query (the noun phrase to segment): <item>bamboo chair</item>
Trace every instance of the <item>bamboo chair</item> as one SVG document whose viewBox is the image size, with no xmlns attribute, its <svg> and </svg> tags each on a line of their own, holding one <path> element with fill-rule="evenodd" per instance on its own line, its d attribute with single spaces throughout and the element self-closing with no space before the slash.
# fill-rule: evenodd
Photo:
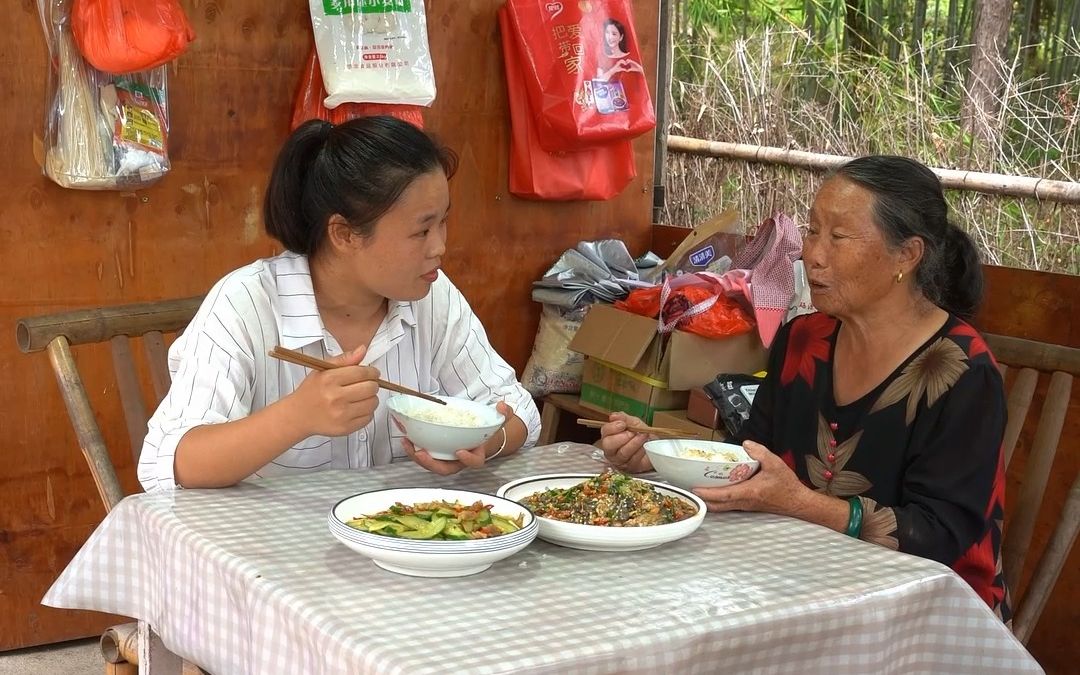
<svg viewBox="0 0 1080 675">
<path fill-rule="evenodd" d="M 1009 368 L 1019 369 L 1007 391 L 1008 419 L 1004 442 L 1005 462 L 1007 468 L 1026 422 L 1041 374 L 1049 374 L 1045 398 L 1035 427 L 1018 497 L 1007 504 L 1011 517 L 1002 542 L 1002 559 L 1006 581 L 1016 603 L 1012 631 L 1023 644 L 1028 642 L 1062 570 L 1080 528 L 1080 475 L 1068 477 L 1071 487 L 1060 513 L 1054 515 L 1056 522 L 1049 540 L 1037 561 L 1031 578 L 1022 596 L 1017 593 L 1034 530 L 1070 403 L 1074 375 L 1080 375 L 1080 349 L 996 335 L 986 335 L 987 342 L 999 363 L 1004 378 Z"/>
<path fill-rule="evenodd" d="M 105 444 L 71 348 L 80 345 L 109 342 L 111 348 L 113 365 L 129 438 L 132 456 L 137 464 L 147 426 L 147 410 L 154 410 L 171 385 L 164 334 L 181 331 L 190 321 L 201 303 L 201 296 L 183 299 L 82 310 L 25 318 L 17 321 L 17 342 L 22 353 L 45 351 L 48 355 L 81 450 L 88 464 L 99 494 L 107 512 L 112 510 L 124 497 L 111 455 Z M 168 651 L 144 621 L 110 627 L 101 637 L 102 655 L 106 662 L 106 675 L 133 675 L 138 672 L 140 662 L 149 667 L 153 663 L 154 672 L 196 674 L 202 671 Z M 146 405 L 134 356 L 133 338 L 140 340 L 144 349 L 155 400 Z"/>
</svg>

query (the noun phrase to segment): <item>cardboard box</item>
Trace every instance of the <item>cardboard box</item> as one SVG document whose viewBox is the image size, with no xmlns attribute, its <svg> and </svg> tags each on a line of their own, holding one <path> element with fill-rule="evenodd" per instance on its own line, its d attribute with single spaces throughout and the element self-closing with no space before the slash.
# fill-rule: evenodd
<svg viewBox="0 0 1080 675">
<path fill-rule="evenodd" d="M 689 392 L 683 391 L 672 391 L 662 386 L 662 382 L 627 369 L 587 356 L 584 363 L 580 399 L 581 404 L 585 407 L 602 412 L 621 411 L 641 419 L 647 424 L 652 424 L 656 411 L 685 408 Z"/>
<path fill-rule="evenodd" d="M 719 412 L 712 401 L 702 388 L 694 388 L 690 392 L 687 408 L 687 416 L 689 420 L 712 429 L 719 429 L 723 427 L 723 423 L 720 417 Z"/>
<path fill-rule="evenodd" d="M 688 419 L 687 411 L 683 410 L 673 411 L 660 411 L 655 413 L 652 424 L 654 426 L 685 430 L 695 435 L 692 437 L 702 440 L 721 440 L 716 438 L 716 430 L 698 424 Z"/>
<path fill-rule="evenodd" d="M 680 331 L 665 335 L 658 334 L 656 320 L 619 310 L 609 304 L 592 307 L 568 348 L 586 355 L 582 384 L 581 401 L 584 406 L 603 412 L 615 410 L 627 412 L 651 423 L 655 411 L 686 409 L 690 388 L 700 387 L 722 372 L 753 373 L 763 368 L 768 357 L 755 331 L 731 338 L 713 340 Z"/>
</svg>

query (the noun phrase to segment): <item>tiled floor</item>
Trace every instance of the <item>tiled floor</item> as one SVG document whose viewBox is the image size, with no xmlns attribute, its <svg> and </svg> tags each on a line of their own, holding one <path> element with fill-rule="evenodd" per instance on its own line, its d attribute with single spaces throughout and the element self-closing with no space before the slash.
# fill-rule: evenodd
<svg viewBox="0 0 1080 675">
<path fill-rule="evenodd" d="M 4 652 L 0 652 L 0 675 L 103 675 L 105 663 L 101 656 L 97 638 L 86 639 L 46 646 Z"/>
</svg>

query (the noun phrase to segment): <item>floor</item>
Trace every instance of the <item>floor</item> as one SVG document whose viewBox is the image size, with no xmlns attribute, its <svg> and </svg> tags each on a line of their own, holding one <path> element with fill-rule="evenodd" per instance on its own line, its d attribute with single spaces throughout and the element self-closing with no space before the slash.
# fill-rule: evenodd
<svg viewBox="0 0 1080 675">
<path fill-rule="evenodd" d="M 105 672 L 97 637 L 80 640 L 39 647 L 4 652 L 0 652 L 0 675 L 101 675 Z"/>
</svg>

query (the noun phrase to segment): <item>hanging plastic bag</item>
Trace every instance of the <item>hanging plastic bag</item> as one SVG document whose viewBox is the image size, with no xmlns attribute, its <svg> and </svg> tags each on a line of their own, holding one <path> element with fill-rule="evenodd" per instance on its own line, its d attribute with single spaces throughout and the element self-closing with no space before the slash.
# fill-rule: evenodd
<svg viewBox="0 0 1080 675">
<path fill-rule="evenodd" d="M 655 128 L 655 118 L 632 20 L 631 4 L 626 0 L 590 0 L 586 2 L 552 2 L 548 0 L 509 0 L 506 5 L 512 21 L 512 35 L 522 51 L 523 78 L 532 108 L 539 121 L 538 135 L 542 148 L 553 151 L 578 150 L 584 145 L 628 140 Z"/>
<path fill-rule="evenodd" d="M 177 0 L 73 0 L 71 24 L 76 44 L 84 58 L 95 68 L 106 73 L 123 74 L 146 70 L 165 64 L 182 54 L 195 36 L 186 16 Z"/>
<path fill-rule="evenodd" d="M 637 176 L 633 149 L 628 140 L 573 152 L 548 152 L 540 146 L 533 114 L 523 86 L 520 56 L 517 43 L 513 38 L 505 6 L 498 12 L 506 70 L 511 122 L 511 136 L 509 178 L 509 191 L 522 198 L 553 200 L 605 200 L 618 194 Z"/>
<path fill-rule="evenodd" d="M 421 106 L 368 103 L 344 103 L 333 109 L 326 108 L 323 102 L 326 97 L 316 50 L 312 45 L 295 98 L 291 126 L 293 130 L 309 119 L 318 119 L 338 124 L 360 117 L 383 115 L 389 115 L 410 123 L 421 129 L 425 126 Z"/>
<path fill-rule="evenodd" d="M 428 42 L 424 0 L 309 0 L 309 8 L 324 85 L 328 95 L 324 102 L 326 108 L 333 109 L 344 103 L 353 102 L 420 105 L 429 106 L 437 93 Z"/>
<path fill-rule="evenodd" d="M 169 169 L 167 150 L 169 125 L 166 100 L 166 72 L 163 66 L 130 75 L 109 75 L 90 66 L 77 50 L 71 30 L 67 0 L 38 0 L 38 7 L 50 55 L 45 130 L 39 156 L 45 175 L 63 187 L 85 189 L 128 189 L 146 186 L 161 178 Z"/>
</svg>

